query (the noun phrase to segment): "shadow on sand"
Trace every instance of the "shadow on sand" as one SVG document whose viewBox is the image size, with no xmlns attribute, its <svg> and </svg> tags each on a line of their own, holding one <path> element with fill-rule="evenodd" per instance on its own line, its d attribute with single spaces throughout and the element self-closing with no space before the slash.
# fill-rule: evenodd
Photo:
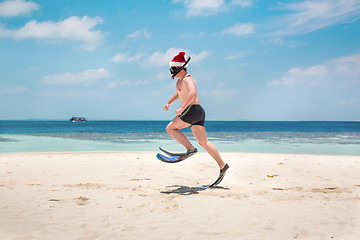
<svg viewBox="0 0 360 240">
<path fill-rule="evenodd" d="M 229 188 L 225 188 L 220 186 L 215 186 L 210 188 L 208 187 L 192 187 L 180 185 L 175 185 L 173 186 L 167 186 L 167 188 L 174 188 L 176 189 L 171 189 L 167 191 L 162 191 L 159 193 L 168 194 L 186 195 L 190 195 L 199 194 L 199 193 L 208 189 L 215 189 L 230 190 Z"/>
</svg>

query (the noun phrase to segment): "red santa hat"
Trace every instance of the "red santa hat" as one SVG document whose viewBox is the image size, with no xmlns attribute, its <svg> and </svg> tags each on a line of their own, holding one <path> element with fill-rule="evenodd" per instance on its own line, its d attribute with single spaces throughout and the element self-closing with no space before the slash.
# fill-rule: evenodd
<svg viewBox="0 0 360 240">
<path fill-rule="evenodd" d="M 190 58 L 190 57 L 187 56 L 185 52 L 179 52 L 179 54 L 174 57 L 169 64 L 170 69 L 172 67 L 182 67 L 186 68 L 187 67 L 187 63 Z"/>
</svg>

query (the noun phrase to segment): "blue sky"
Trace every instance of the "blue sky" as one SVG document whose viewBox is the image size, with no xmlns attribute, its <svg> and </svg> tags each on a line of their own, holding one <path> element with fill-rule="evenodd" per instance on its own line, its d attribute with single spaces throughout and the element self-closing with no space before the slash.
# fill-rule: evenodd
<svg viewBox="0 0 360 240">
<path fill-rule="evenodd" d="M 167 112 L 161 108 L 175 91 L 175 80 L 171 79 L 167 63 L 180 51 L 186 51 L 192 58 L 188 70 L 196 80 L 201 104 L 205 108 L 208 120 L 360 120 L 360 0 L 320 0 L 276 1 L 254 0 L 127 0 L 87 1 L 59 0 L 0 0 L 0 119 L 67 119 L 74 115 L 95 119 L 144 120 L 167 120 L 173 118 L 180 103 L 174 103 Z"/>
</svg>

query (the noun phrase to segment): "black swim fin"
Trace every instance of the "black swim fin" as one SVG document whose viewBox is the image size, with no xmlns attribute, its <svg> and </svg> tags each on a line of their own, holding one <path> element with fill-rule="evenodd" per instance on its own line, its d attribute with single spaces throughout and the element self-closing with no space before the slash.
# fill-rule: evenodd
<svg viewBox="0 0 360 240">
<path fill-rule="evenodd" d="M 185 153 L 173 153 L 165 150 L 160 147 L 158 148 L 166 154 L 170 156 L 178 156 L 179 158 L 183 158 L 185 159 L 197 153 L 198 152 L 196 148 L 195 148 L 191 150 L 189 150 Z"/>
<path fill-rule="evenodd" d="M 227 170 L 229 169 L 229 164 L 228 166 L 227 162 L 223 169 L 220 170 L 220 173 L 218 179 L 212 184 L 207 187 L 213 187 L 219 184 L 223 179 L 225 175 Z"/>
</svg>

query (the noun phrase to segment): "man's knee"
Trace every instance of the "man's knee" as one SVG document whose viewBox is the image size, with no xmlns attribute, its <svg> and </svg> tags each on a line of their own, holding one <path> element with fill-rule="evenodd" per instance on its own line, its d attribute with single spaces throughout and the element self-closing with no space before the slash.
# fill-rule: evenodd
<svg viewBox="0 0 360 240">
<path fill-rule="evenodd" d="M 166 128 L 166 131 L 169 135 L 171 131 L 171 127 L 170 129 L 169 124 Z"/>
<path fill-rule="evenodd" d="M 175 130 L 176 130 L 173 125 L 172 123 L 169 123 L 166 128 L 166 132 L 169 134 L 173 133 L 171 132 Z"/>
</svg>

